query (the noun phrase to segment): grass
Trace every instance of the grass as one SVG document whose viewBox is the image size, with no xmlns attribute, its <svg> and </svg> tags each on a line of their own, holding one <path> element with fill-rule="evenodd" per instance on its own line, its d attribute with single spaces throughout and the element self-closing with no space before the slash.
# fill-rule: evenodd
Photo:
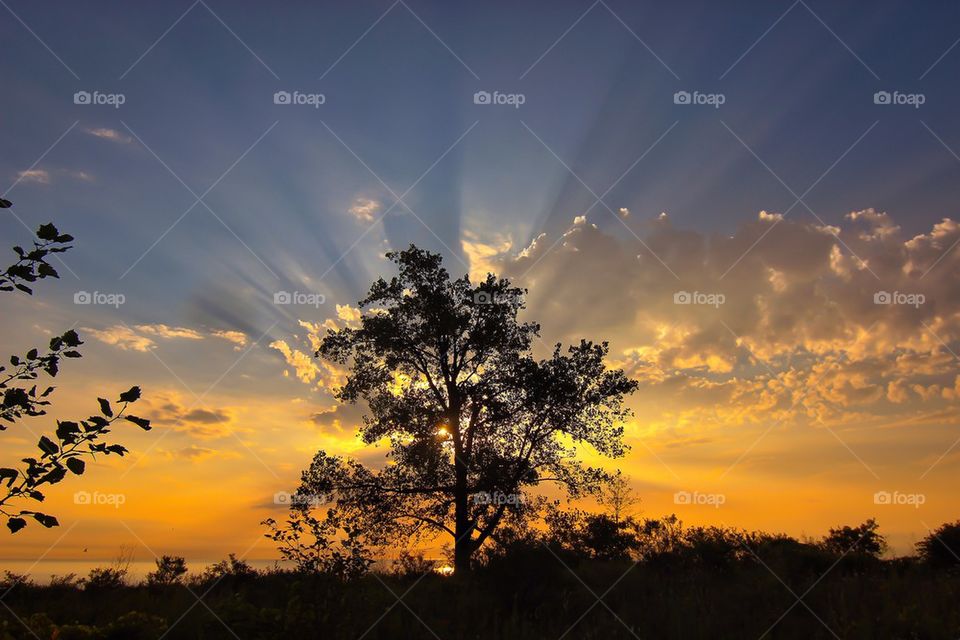
<svg viewBox="0 0 960 640">
<path fill-rule="evenodd" d="M 124 586 L 103 587 L 15 585 L 2 600 L 9 608 L 0 608 L 0 639 L 144 638 L 330 638 L 555 639 L 670 638 L 699 639 L 756 638 L 935 639 L 957 638 L 960 631 L 960 573 L 933 569 L 912 559 L 833 558 L 767 548 L 761 554 L 716 562 L 665 554 L 639 562 L 588 559 L 566 551 L 533 546 L 494 558 L 469 576 L 370 574 L 347 583 L 326 575 L 271 572 L 248 575 L 228 573 L 168 586 Z"/>
</svg>

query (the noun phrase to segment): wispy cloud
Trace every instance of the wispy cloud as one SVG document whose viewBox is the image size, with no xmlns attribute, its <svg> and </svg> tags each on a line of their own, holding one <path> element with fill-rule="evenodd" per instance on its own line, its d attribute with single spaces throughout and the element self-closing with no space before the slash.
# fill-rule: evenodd
<svg viewBox="0 0 960 640">
<path fill-rule="evenodd" d="M 108 128 L 89 128 L 85 130 L 86 133 L 95 137 L 122 144 L 131 144 L 134 138 L 114 129 Z"/>
</svg>

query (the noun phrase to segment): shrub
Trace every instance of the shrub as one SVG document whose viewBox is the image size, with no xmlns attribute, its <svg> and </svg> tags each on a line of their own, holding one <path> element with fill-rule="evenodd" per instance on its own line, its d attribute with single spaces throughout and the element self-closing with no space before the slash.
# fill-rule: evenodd
<svg viewBox="0 0 960 640">
<path fill-rule="evenodd" d="M 921 559 L 930 566 L 937 568 L 960 568 L 960 521 L 944 524 L 917 543 L 916 548 Z"/>
</svg>

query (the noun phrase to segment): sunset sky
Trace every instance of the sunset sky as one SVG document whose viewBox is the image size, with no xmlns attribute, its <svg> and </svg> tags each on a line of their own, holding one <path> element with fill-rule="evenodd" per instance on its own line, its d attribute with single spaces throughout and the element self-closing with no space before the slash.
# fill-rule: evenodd
<svg viewBox="0 0 960 640">
<path fill-rule="evenodd" d="M 675 513 L 684 521 L 820 536 L 830 527 L 876 517 L 896 553 L 906 553 L 931 528 L 960 517 L 956 488 L 960 462 L 960 232 L 959 7 L 883 1 L 864 8 L 815 0 L 756 3 L 635 3 L 618 0 L 539 3 L 484 2 L 468 8 L 426 1 L 255 4 L 214 0 L 155 3 L 37 3 L 3 0 L 0 192 L 15 205 L 0 216 L 4 267 L 39 224 L 52 221 L 77 241 L 57 266 L 62 279 L 38 284 L 35 297 L 7 292 L 0 301 L 1 355 L 21 354 L 72 327 L 82 335 L 84 358 L 65 363 L 51 415 L 2 432 L 5 465 L 30 451 L 55 418 L 82 418 L 135 383 L 144 389 L 137 413 L 153 420 L 152 432 L 121 426 L 115 433 L 131 455 L 92 463 L 87 474 L 51 488 L 45 507 L 62 525 L 3 536 L 0 560 L 23 564 L 110 560 L 124 544 L 142 561 L 161 553 L 185 555 L 193 568 L 235 552 L 260 561 L 277 557 L 259 521 L 284 515 L 273 494 L 292 489 L 317 449 L 379 459 L 353 437 L 364 408 L 338 405 L 331 395 L 343 372 L 311 356 L 325 330 L 357 322 L 357 302 L 376 277 L 393 273 L 383 252 L 413 244 L 442 253 L 452 274 L 497 272 L 530 289 L 526 318 L 543 324 L 540 356 L 556 341 L 609 340 L 611 361 L 638 381 L 624 459 L 603 464 L 631 475 L 644 517 Z M 122 294 L 123 305 L 75 304 L 76 293 Z M 123 504 L 74 504 L 80 491 L 121 496 Z M 722 506 L 676 503 L 677 492 L 722 497 Z M 877 492 L 922 497 L 923 505 L 877 504 Z M 302 304 L 274 304 L 277 292 L 297 293 Z M 697 293 L 693 304 L 676 304 L 680 292 Z"/>
</svg>

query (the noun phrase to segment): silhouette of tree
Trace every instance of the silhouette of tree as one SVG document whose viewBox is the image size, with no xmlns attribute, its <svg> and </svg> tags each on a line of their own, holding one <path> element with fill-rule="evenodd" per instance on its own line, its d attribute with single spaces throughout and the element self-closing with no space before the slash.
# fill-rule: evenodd
<svg viewBox="0 0 960 640">
<path fill-rule="evenodd" d="M 960 521 L 956 522 L 943 524 L 920 541 L 916 545 L 919 556 L 924 562 L 933 567 L 940 568 L 960 568 Z"/>
<path fill-rule="evenodd" d="M 842 556 L 847 555 L 877 558 L 886 551 L 887 545 L 885 537 L 879 533 L 879 524 L 872 518 L 856 527 L 845 526 L 830 529 L 828 535 L 823 539 L 822 546 L 829 552 Z"/>
<path fill-rule="evenodd" d="M 332 496 L 323 521 L 350 529 L 371 546 L 447 534 L 453 539 L 455 569 L 468 571 L 474 554 L 506 519 L 528 510 L 526 490 L 549 482 L 559 484 L 571 498 L 597 492 L 610 475 L 577 459 L 578 448 L 586 445 L 607 458 L 624 455 L 623 422 L 629 414 L 622 400 L 638 386 L 620 370 L 608 370 L 603 363 L 609 346 L 585 341 L 564 351 L 558 343 L 549 358 L 538 360 L 531 355 L 532 341 L 539 336 L 539 324 L 518 321 L 525 291 L 491 274 L 475 286 L 467 275 L 453 281 L 443 267 L 441 256 L 413 247 L 386 255 L 400 270 L 389 282 L 379 278 L 359 305 L 363 311 L 359 327 L 328 331 L 316 354 L 348 368 L 347 380 L 336 396 L 343 402 L 365 401 L 370 409 L 359 434 L 367 445 L 387 442 L 389 463 L 378 469 L 320 451 L 306 470 L 292 508 L 302 514 L 310 510 L 310 496 Z M 270 520 L 275 536 L 282 531 Z"/>
<path fill-rule="evenodd" d="M 149 420 L 125 413 L 128 406 L 140 398 L 140 387 L 133 387 L 118 397 L 119 408 L 115 411 L 108 400 L 98 397 L 99 414 L 80 421 L 58 421 L 55 434 L 40 436 L 38 442 L 39 456 L 23 458 L 21 467 L 0 467 L 0 515 L 6 518 L 7 526 L 13 534 L 24 528 L 29 517 L 46 527 L 58 526 L 59 522 L 54 516 L 31 510 L 14 508 L 13 504 L 25 501 L 43 502 L 45 496 L 42 491 L 45 486 L 61 482 L 68 474 L 81 475 L 85 470 L 85 458 L 113 454 L 122 455 L 128 451 L 122 445 L 103 442 L 113 423 L 122 418 L 146 430 L 150 428 Z M 83 344 L 76 331 L 70 330 L 50 340 L 48 353 L 42 354 L 36 348 L 29 350 L 25 356 L 10 356 L 10 368 L 0 365 L 0 390 L 2 397 L 0 408 L 0 432 L 25 418 L 45 415 L 54 386 L 48 386 L 41 390 L 34 382 L 43 373 L 51 377 L 58 375 L 61 358 L 81 358 L 78 347 Z M 71 248 L 72 236 L 60 233 L 52 223 L 38 227 L 33 249 L 28 251 L 16 245 L 13 249 L 19 258 L 14 264 L 0 272 L 0 291 L 7 292 L 18 290 L 29 295 L 34 294 L 30 284 L 42 279 L 59 277 L 55 268 L 46 261 L 52 254 L 61 253 Z M 0 198 L 0 208 L 10 208 L 11 202 Z"/>
<path fill-rule="evenodd" d="M 622 471 L 618 470 L 608 483 L 603 486 L 598 497 L 598 504 L 607 507 L 609 515 L 615 523 L 619 524 L 623 518 L 631 516 L 630 512 L 640 501 L 629 484 L 630 478 L 622 474 Z"/>
</svg>

